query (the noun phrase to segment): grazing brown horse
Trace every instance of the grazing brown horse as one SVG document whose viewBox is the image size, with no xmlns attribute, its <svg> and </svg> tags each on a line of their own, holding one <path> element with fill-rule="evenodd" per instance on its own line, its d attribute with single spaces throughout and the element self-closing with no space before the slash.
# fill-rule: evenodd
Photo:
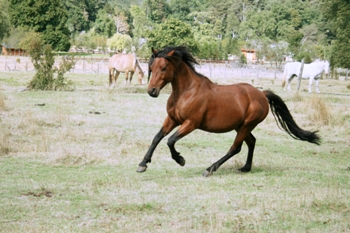
<svg viewBox="0 0 350 233">
<path fill-rule="evenodd" d="M 115 54 L 110 58 L 108 68 L 109 66 L 109 85 L 115 84 L 117 80 L 120 73 L 125 73 L 126 79 L 126 85 L 129 82 L 130 85 L 133 76 L 136 71 L 137 68 L 138 72 L 138 80 L 141 85 L 144 77 L 144 74 L 141 68 L 138 60 L 134 54 Z M 129 76 L 129 72 L 130 74 L 130 79 Z M 114 75 L 114 71 L 116 72 Z"/>
<path fill-rule="evenodd" d="M 153 97 L 157 97 L 164 86 L 170 82 L 172 86 L 172 92 L 167 103 L 167 111 L 168 115 L 165 119 L 160 131 L 155 136 L 150 147 L 139 166 L 136 172 L 144 172 L 147 168 L 147 163 L 151 162 L 151 158 L 154 151 L 161 139 L 170 133 L 175 127 L 180 126 L 174 134 L 170 136 L 167 143 L 173 159 L 181 166 L 185 166 L 185 160 L 175 148 L 175 143 L 182 138 L 196 129 L 200 129 L 209 132 L 222 133 L 235 130 L 237 134 L 233 144 L 226 155 L 206 169 L 202 175 L 206 177 L 209 176 L 214 172 L 225 162 L 240 151 L 244 140 L 248 147 L 248 154 L 246 164 L 240 170 L 243 172 L 249 172 L 252 166 L 253 154 L 256 140 L 251 131 L 264 120 L 269 111 L 269 105 L 278 125 L 290 135 L 294 138 L 312 143 L 319 144 L 320 139 L 316 132 L 311 132 L 301 129 L 295 122 L 287 107 L 283 101 L 279 96 L 268 90 L 262 91 L 248 84 L 244 83 L 229 85 L 218 85 L 213 83 L 206 77 L 196 72 L 194 66 L 197 62 L 184 46 L 177 47 L 167 47 L 160 51 L 152 50 L 153 53 L 150 59 L 150 68 L 152 75 L 148 88 L 149 95 Z"/>
</svg>

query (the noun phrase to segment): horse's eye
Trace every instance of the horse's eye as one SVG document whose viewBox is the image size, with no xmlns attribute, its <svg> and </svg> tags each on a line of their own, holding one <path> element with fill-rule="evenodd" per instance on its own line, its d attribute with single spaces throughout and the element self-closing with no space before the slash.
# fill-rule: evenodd
<svg viewBox="0 0 350 233">
<path fill-rule="evenodd" d="M 166 67 L 165 67 L 160 70 L 162 71 L 166 71 Z"/>
</svg>

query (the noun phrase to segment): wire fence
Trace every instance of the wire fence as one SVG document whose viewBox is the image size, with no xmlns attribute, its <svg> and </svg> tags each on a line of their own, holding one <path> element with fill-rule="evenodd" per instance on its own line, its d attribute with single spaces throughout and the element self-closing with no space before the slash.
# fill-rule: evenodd
<svg viewBox="0 0 350 233">
<path fill-rule="evenodd" d="M 231 78 L 231 77 L 242 78 L 259 78 L 282 79 L 283 75 L 283 68 L 284 64 L 277 66 L 273 63 L 255 64 L 240 64 L 239 62 L 231 61 L 205 60 L 198 60 L 199 64 L 196 67 L 197 72 L 201 73 L 211 79 L 215 79 L 216 76 Z M 75 63 L 74 67 L 68 72 L 72 73 L 103 74 L 109 74 L 108 65 L 109 57 L 107 56 L 102 57 L 88 56 L 74 56 Z M 30 58 L 31 57 L 19 56 L 21 57 L 0 56 L 0 71 L 15 71 L 34 72 L 35 70 Z M 348 76 L 348 69 L 334 69 L 332 74 L 325 77 L 339 79 L 339 75 Z M 139 59 L 143 71 L 147 76 L 148 68 L 148 59 L 143 59 Z M 59 67 L 61 59 L 61 57 L 57 55 L 54 66 Z"/>
</svg>

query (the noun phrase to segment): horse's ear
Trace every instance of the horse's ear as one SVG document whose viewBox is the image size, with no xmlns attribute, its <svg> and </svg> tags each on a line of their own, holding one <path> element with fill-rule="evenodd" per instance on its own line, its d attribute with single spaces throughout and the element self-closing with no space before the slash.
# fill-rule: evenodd
<svg viewBox="0 0 350 233">
<path fill-rule="evenodd" d="M 175 50 L 170 51 L 172 52 L 167 53 L 167 56 L 170 57 L 174 54 Z"/>
<path fill-rule="evenodd" d="M 155 55 L 159 52 L 152 47 L 151 50 L 152 48 L 152 53 Z"/>
</svg>

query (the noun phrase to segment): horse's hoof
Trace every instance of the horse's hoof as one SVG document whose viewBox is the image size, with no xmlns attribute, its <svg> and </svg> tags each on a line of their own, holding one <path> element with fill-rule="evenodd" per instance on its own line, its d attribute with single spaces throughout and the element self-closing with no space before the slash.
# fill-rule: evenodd
<svg viewBox="0 0 350 233">
<path fill-rule="evenodd" d="M 178 156 L 180 157 L 178 163 L 180 166 L 184 166 L 186 161 L 185 160 L 182 156 Z"/>
<path fill-rule="evenodd" d="M 202 173 L 203 178 L 204 177 L 208 177 L 212 175 L 212 173 L 206 170 Z"/>
<path fill-rule="evenodd" d="M 243 167 L 239 169 L 239 171 L 244 172 L 250 172 L 251 170 L 252 169 L 248 168 Z"/>
<path fill-rule="evenodd" d="M 145 172 L 147 170 L 147 166 L 140 166 L 137 168 L 137 172 L 140 173 Z"/>
</svg>

